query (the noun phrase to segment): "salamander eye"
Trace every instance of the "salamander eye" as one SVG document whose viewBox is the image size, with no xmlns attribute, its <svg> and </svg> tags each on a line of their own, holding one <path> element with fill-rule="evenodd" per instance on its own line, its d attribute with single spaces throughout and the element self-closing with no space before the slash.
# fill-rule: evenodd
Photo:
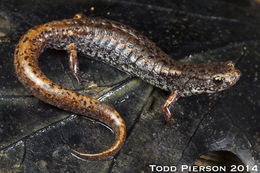
<svg viewBox="0 0 260 173">
<path fill-rule="evenodd" d="M 223 83 L 224 79 L 223 77 L 219 76 L 213 78 L 213 82 L 217 85 L 219 85 Z"/>
</svg>

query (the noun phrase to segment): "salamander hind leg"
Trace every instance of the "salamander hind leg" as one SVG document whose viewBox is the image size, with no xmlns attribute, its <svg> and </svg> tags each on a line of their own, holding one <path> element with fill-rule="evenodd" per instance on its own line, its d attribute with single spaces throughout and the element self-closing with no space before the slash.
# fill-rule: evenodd
<svg viewBox="0 0 260 173">
<path fill-rule="evenodd" d="M 80 73 L 79 67 L 79 63 L 77 53 L 77 51 L 75 47 L 74 43 L 70 43 L 72 44 L 68 45 L 68 49 L 67 49 L 69 56 L 69 66 L 70 70 L 76 79 L 79 85 L 80 84 L 83 82 L 88 82 L 88 80 L 82 77 L 82 73 Z"/>
<path fill-rule="evenodd" d="M 170 107 L 178 100 L 179 96 L 176 92 L 175 92 L 171 94 L 166 101 L 164 105 L 161 106 L 163 107 L 161 107 L 164 114 L 165 119 L 166 123 L 170 126 L 176 126 L 174 127 L 178 126 L 178 124 L 173 115 L 170 111 Z"/>
</svg>

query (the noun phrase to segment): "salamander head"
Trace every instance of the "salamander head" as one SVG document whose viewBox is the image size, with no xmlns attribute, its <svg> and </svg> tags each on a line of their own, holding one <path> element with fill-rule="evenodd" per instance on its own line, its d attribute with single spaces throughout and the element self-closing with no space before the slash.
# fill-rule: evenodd
<svg viewBox="0 0 260 173">
<path fill-rule="evenodd" d="M 221 62 L 207 63 L 190 65 L 191 71 L 190 69 L 188 73 L 186 73 L 188 79 L 184 86 L 183 94 L 190 95 L 204 93 L 213 93 L 224 90 L 234 85 L 239 79 L 241 75 L 241 72 L 237 69 L 235 67 L 233 62 L 232 61 L 228 61 L 226 62 Z"/>
</svg>

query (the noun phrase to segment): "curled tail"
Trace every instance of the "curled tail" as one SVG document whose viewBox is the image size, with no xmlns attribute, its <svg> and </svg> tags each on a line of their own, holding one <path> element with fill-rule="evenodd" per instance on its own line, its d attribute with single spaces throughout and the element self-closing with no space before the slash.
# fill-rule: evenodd
<svg viewBox="0 0 260 173">
<path fill-rule="evenodd" d="M 28 31 L 21 39 L 17 45 L 16 49 L 14 53 L 14 64 L 17 76 L 21 82 L 33 95 L 37 97 L 43 101 L 59 108 L 96 119 L 106 124 L 112 128 L 115 133 L 115 141 L 113 145 L 108 149 L 100 153 L 92 154 L 86 154 L 82 153 L 72 150 L 73 154 L 83 159 L 98 160 L 111 158 L 120 149 L 124 142 L 126 135 L 126 129 L 124 121 L 120 116 L 116 110 L 95 99 L 86 96 L 65 88 L 47 78 L 40 69 L 38 65 L 38 59 L 41 53 L 46 47 L 51 39 L 51 37 L 55 37 L 54 34 L 45 35 L 50 32 L 46 27 L 46 25 L 40 25 Z M 57 35 L 58 33 L 54 33 Z"/>
</svg>

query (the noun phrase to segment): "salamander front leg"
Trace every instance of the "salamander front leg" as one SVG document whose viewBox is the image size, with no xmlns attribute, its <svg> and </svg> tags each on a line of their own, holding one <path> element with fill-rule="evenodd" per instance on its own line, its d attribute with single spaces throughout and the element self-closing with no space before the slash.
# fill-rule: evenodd
<svg viewBox="0 0 260 173">
<path fill-rule="evenodd" d="M 178 124 L 176 120 L 175 120 L 173 115 L 172 115 L 170 111 L 170 107 L 178 100 L 179 96 L 176 91 L 170 95 L 163 106 L 161 107 L 164 114 L 165 119 L 167 124 L 170 126 L 178 126 Z"/>
<path fill-rule="evenodd" d="M 84 81 L 88 81 L 85 79 L 83 79 L 80 73 L 79 66 L 78 58 L 74 43 L 71 43 L 68 47 L 68 51 L 67 49 L 69 56 L 69 66 L 70 70 L 76 79 L 78 83 L 79 84 L 80 84 Z"/>
</svg>

